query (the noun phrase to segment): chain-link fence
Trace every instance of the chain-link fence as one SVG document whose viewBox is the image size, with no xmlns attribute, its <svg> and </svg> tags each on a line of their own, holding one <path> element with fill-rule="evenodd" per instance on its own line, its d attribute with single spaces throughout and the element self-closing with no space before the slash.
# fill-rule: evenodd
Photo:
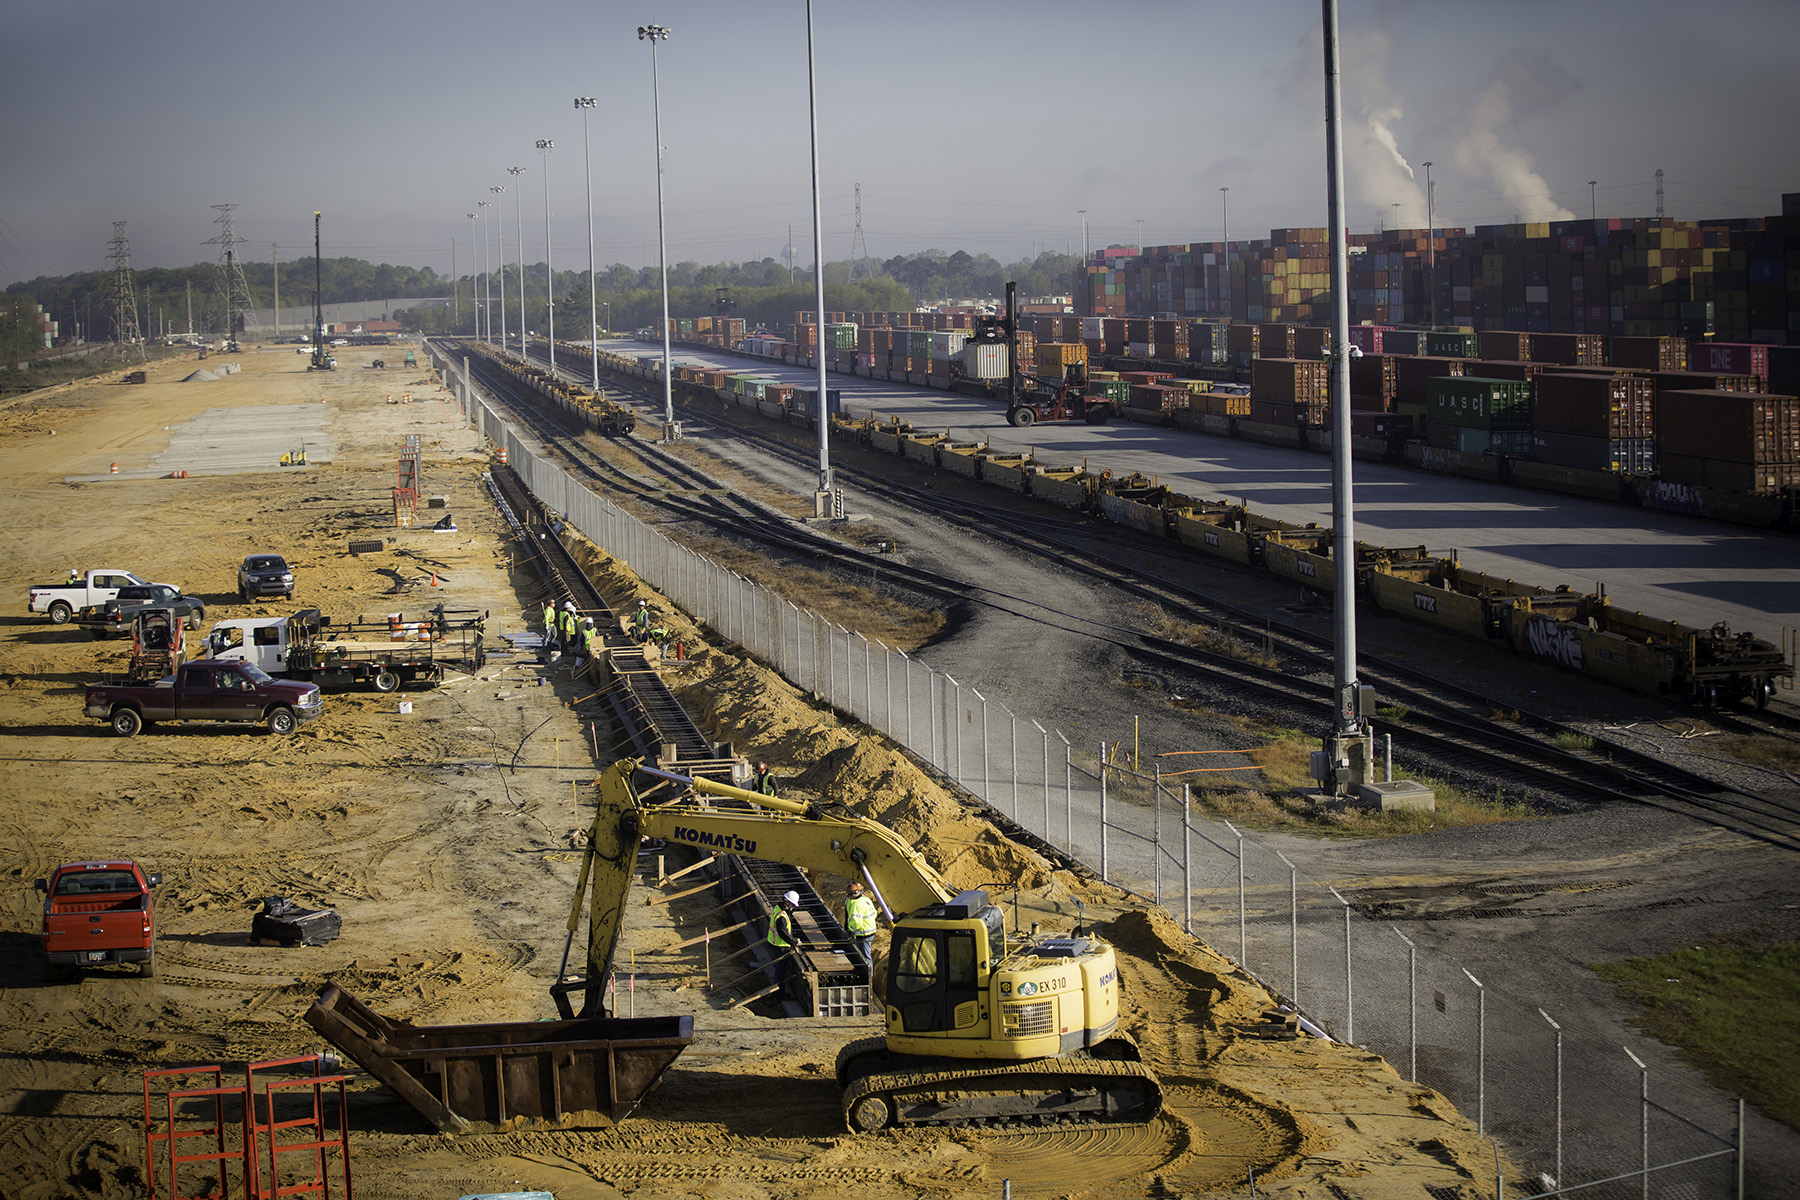
<svg viewBox="0 0 1800 1200">
<path fill-rule="evenodd" d="M 1651 1073 L 1626 1048 L 1558 1027 L 1554 1013 L 1508 994 L 1505 979 L 1480 979 L 1440 954 L 1421 951 L 1397 924 L 1366 918 L 1333 888 L 1304 877 L 1285 857 L 1224 821 L 1197 813 L 1181 773 L 1137 770 L 1106 745 L 1082 746 L 921 660 L 817 615 L 681 545 L 581 485 L 540 456 L 464 384 L 457 398 L 538 499 L 699 622 L 732 640 L 838 711 L 883 732 L 1014 823 L 1118 885 L 1165 905 L 1189 932 L 1234 959 L 1321 1033 L 1380 1053 L 1402 1077 L 1441 1092 L 1486 1135 L 1503 1145 L 1518 1177 L 1539 1195 L 1683 1200 L 1742 1194 L 1742 1109 L 1672 1074 L 1656 1096 Z M 1223 751 L 1204 771 L 1248 770 L 1249 760 Z"/>
</svg>

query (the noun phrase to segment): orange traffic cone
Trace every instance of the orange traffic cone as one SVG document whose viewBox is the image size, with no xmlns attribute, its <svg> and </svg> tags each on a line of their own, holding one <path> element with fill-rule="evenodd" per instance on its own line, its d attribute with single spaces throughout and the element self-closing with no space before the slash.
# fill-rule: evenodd
<svg viewBox="0 0 1800 1200">
<path fill-rule="evenodd" d="M 440 586 L 434 570 L 431 575 L 431 587 L 436 588 Z"/>
</svg>

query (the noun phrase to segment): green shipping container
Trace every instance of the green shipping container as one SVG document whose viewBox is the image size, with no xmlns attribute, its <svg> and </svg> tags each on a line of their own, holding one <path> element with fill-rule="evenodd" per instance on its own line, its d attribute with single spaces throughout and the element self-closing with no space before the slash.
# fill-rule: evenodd
<svg viewBox="0 0 1800 1200">
<path fill-rule="evenodd" d="M 857 325 L 853 323 L 829 324 L 825 326 L 825 344 L 827 349 L 855 351 L 858 331 Z"/>
<path fill-rule="evenodd" d="M 1425 333 L 1426 355 L 1437 357 L 1473 358 L 1477 356 L 1477 335 L 1471 332 L 1432 330 Z"/>
<path fill-rule="evenodd" d="M 1434 377 L 1427 380 L 1427 411 L 1429 420 L 1434 423 L 1489 430 L 1510 430 L 1529 429 L 1531 425 L 1531 384 L 1521 381 L 1466 376 L 1462 377 Z"/>
<path fill-rule="evenodd" d="M 1101 396 L 1114 403 L 1122 405 L 1129 399 L 1131 384 L 1126 380 L 1102 380 L 1089 382 L 1086 389 L 1086 395 Z"/>
</svg>

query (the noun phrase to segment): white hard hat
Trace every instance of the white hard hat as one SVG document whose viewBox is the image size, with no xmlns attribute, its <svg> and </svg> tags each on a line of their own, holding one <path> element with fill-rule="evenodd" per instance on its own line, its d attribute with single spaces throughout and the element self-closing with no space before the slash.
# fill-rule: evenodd
<svg viewBox="0 0 1800 1200">
<path fill-rule="evenodd" d="M 590 627 L 594 626 L 594 621 L 592 617 L 583 618 L 583 625 Z"/>
<path fill-rule="evenodd" d="M 563 605 L 564 609 L 573 611 L 575 607 L 572 601 L 565 601 Z"/>
<path fill-rule="evenodd" d="M 798 906 L 800 902 L 800 898 L 797 892 L 790 890 L 782 895 L 782 900 L 790 906 Z"/>
<path fill-rule="evenodd" d="M 638 603 L 640 607 L 647 607 L 647 600 L 641 598 Z"/>
</svg>

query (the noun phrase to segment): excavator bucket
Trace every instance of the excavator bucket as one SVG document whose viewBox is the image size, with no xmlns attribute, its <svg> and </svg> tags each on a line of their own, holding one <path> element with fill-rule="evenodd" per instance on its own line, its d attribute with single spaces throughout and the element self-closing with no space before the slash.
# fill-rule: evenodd
<svg viewBox="0 0 1800 1200">
<path fill-rule="evenodd" d="M 440 1132 L 457 1134 L 536 1129 L 606 1128 L 628 1116 L 693 1039 L 692 1017 L 601 1018 L 421 1027 L 381 1016 L 335 985 L 328 985 L 304 1016 L 311 1026 L 428 1118 Z"/>
</svg>

